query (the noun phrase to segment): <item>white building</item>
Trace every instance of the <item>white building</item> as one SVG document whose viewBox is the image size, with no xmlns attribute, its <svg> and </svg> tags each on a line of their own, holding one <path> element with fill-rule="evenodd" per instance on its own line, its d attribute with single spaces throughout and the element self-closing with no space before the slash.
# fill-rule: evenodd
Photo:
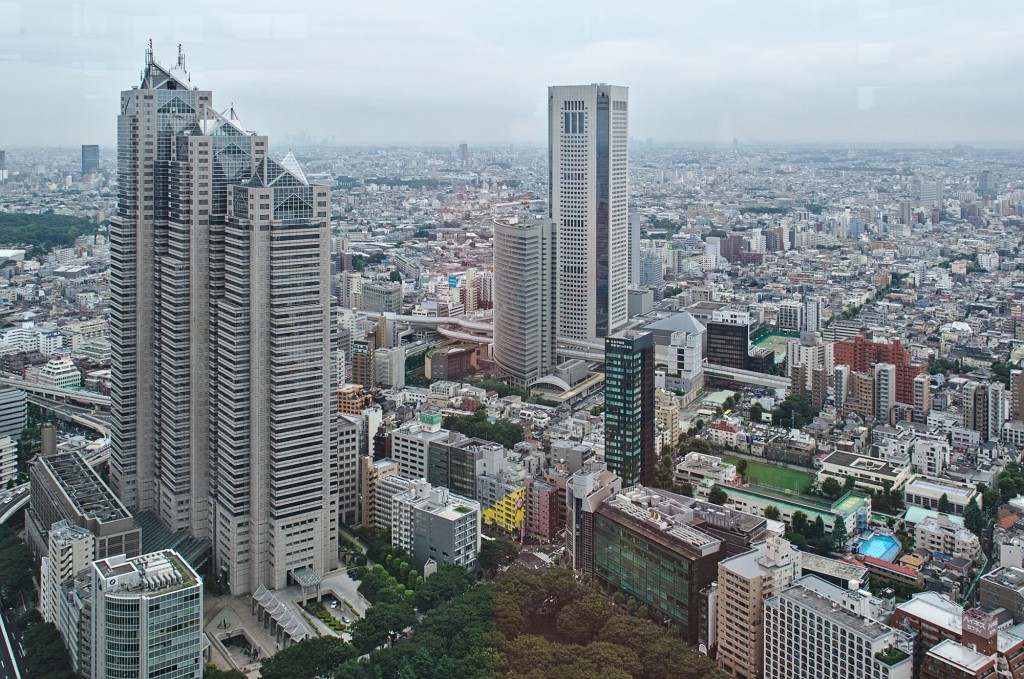
<svg viewBox="0 0 1024 679">
<path fill-rule="evenodd" d="M 557 232 L 556 255 L 556 336 L 578 339 L 593 339 L 609 335 L 621 329 L 628 321 L 628 200 L 627 192 L 628 88 L 593 83 L 585 86 L 555 86 L 548 89 L 549 135 L 550 216 Z"/>
<path fill-rule="evenodd" d="M 778 327 L 783 330 L 798 331 L 803 330 L 804 320 L 804 309 L 802 303 L 795 301 L 783 301 L 779 306 L 777 320 Z"/>
<path fill-rule="evenodd" d="M 873 370 L 874 376 L 874 394 L 875 418 L 879 423 L 889 424 L 892 410 L 896 403 L 896 365 L 886 363 L 874 364 Z"/>
<path fill-rule="evenodd" d="M 945 495 L 950 504 L 950 512 L 962 516 L 967 503 L 973 501 L 980 504 L 979 494 L 975 486 L 950 480 L 930 477 L 922 475 L 915 475 L 907 483 L 904 489 L 906 504 L 930 509 L 937 509 L 940 499 Z"/>
<path fill-rule="evenodd" d="M 9 436 L 0 436 L 0 486 L 4 486 L 10 481 L 17 478 L 18 473 L 18 451 L 17 440 Z"/>
<path fill-rule="evenodd" d="M 418 420 L 404 425 L 391 433 L 392 449 L 391 457 L 399 463 L 401 476 L 411 479 L 426 478 L 429 446 L 433 442 L 444 442 L 448 440 L 449 431 L 441 429 L 442 416 L 440 412 L 430 411 L 421 411 Z"/>
<path fill-rule="evenodd" d="M 915 471 L 930 476 L 940 477 L 950 464 L 950 446 L 948 440 L 944 438 L 928 436 L 916 436 L 913 441 L 911 451 L 911 461 Z"/>
<path fill-rule="evenodd" d="M 40 579 L 40 607 L 44 621 L 57 625 L 59 621 L 62 585 L 83 570 L 89 568 L 95 557 L 95 538 L 91 532 L 62 519 L 52 525 L 48 534 L 48 545 L 47 554 L 41 558 Z"/>
<path fill-rule="evenodd" d="M 826 677 L 830 679 L 910 679 L 913 675 L 913 641 L 911 635 L 895 630 L 877 620 L 882 603 L 863 591 L 848 591 L 813 576 L 804 576 L 764 603 L 764 679 L 791 679 L 795 677 Z"/>
<path fill-rule="evenodd" d="M 422 479 L 412 482 L 406 491 L 395 496 L 393 500 L 392 535 L 392 545 L 404 548 L 413 556 L 421 569 L 430 559 L 439 566 L 447 564 L 458 564 L 468 569 L 476 568 L 481 539 L 481 511 L 479 502 L 451 494 L 445 487 L 433 487 L 426 481 Z"/>
<path fill-rule="evenodd" d="M 71 359 L 70 355 L 65 353 L 54 357 L 48 361 L 46 365 L 36 373 L 36 380 L 40 383 L 48 386 L 66 389 L 80 387 L 82 379 L 80 371 Z"/>
<path fill-rule="evenodd" d="M 405 348 L 400 346 L 389 348 L 377 348 L 374 353 L 375 369 L 378 384 L 389 388 L 402 389 L 405 384 Z"/>
<path fill-rule="evenodd" d="M 92 679 L 113 679 L 127 677 L 160 677 L 164 679 L 201 679 L 203 672 L 203 588 L 201 579 L 188 563 L 174 551 L 168 550 L 128 559 L 120 555 L 93 562 Z"/>
<path fill-rule="evenodd" d="M 915 547 L 974 561 L 981 555 L 981 548 L 978 538 L 973 533 L 962 526 L 951 521 L 948 515 L 940 514 L 936 517 L 928 517 L 914 527 Z"/>
</svg>

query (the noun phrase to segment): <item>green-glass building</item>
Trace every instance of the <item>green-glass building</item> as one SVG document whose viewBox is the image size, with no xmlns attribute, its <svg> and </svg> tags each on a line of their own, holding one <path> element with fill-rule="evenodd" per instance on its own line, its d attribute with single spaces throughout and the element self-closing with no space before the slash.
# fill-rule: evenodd
<svg viewBox="0 0 1024 679">
<path fill-rule="evenodd" d="M 637 484 L 649 485 L 653 483 L 655 464 L 655 401 L 654 368 L 655 362 L 654 335 L 649 332 L 628 331 L 605 338 L 605 459 L 608 469 L 622 478 L 623 488 Z"/>
</svg>

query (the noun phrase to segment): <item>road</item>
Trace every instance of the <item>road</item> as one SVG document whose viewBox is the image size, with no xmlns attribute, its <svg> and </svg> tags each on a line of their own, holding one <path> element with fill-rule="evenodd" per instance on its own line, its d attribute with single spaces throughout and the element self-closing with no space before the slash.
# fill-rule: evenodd
<svg viewBox="0 0 1024 679">
<path fill-rule="evenodd" d="M 23 655 L 21 648 L 20 634 L 14 627 L 10 610 L 4 608 L 0 613 L 0 630 L 4 637 L 4 643 L 0 645 L 0 679 L 21 679 L 21 665 L 23 661 Z"/>
</svg>

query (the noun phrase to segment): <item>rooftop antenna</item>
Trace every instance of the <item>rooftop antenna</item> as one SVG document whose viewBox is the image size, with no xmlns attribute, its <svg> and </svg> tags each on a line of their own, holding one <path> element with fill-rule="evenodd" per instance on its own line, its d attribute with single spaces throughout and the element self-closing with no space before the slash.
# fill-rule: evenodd
<svg viewBox="0 0 1024 679">
<path fill-rule="evenodd" d="M 185 54 L 184 53 L 183 46 L 180 42 L 178 45 L 178 57 L 177 66 L 183 71 L 190 82 L 190 76 L 186 68 Z"/>
<path fill-rule="evenodd" d="M 151 66 L 154 62 L 153 42 L 151 37 L 148 42 L 148 46 L 146 50 L 146 62 L 147 66 Z"/>
</svg>

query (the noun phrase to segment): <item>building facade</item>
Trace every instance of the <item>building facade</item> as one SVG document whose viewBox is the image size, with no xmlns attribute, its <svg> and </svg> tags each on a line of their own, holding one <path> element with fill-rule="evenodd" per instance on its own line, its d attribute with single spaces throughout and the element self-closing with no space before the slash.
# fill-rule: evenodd
<svg viewBox="0 0 1024 679">
<path fill-rule="evenodd" d="M 494 258 L 494 361 L 501 375 L 517 386 L 527 388 L 549 372 L 554 363 L 555 289 L 554 250 L 555 236 L 551 220 L 525 217 L 495 221 L 493 238 Z"/>
<path fill-rule="evenodd" d="M 92 636 L 92 679 L 117 679 L 131 677 L 161 677 L 165 679 L 200 679 L 203 675 L 203 619 L 202 580 L 181 556 L 170 550 L 127 559 L 122 555 L 96 561 L 92 566 L 93 593 Z"/>
<path fill-rule="evenodd" d="M 628 88 L 594 83 L 586 86 L 556 86 L 548 89 L 549 163 L 549 215 L 556 231 L 556 336 L 577 339 L 595 339 L 615 333 L 628 321 L 628 229 L 627 160 L 628 138 Z"/>
<path fill-rule="evenodd" d="M 653 481 L 656 461 L 655 436 L 654 336 L 650 333 L 639 333 L 630 331 L 605 338 L 605 460 L 610 471 L 621 477 L 625 486 L 637 484 L 650 485 Z"/>
</svg>

